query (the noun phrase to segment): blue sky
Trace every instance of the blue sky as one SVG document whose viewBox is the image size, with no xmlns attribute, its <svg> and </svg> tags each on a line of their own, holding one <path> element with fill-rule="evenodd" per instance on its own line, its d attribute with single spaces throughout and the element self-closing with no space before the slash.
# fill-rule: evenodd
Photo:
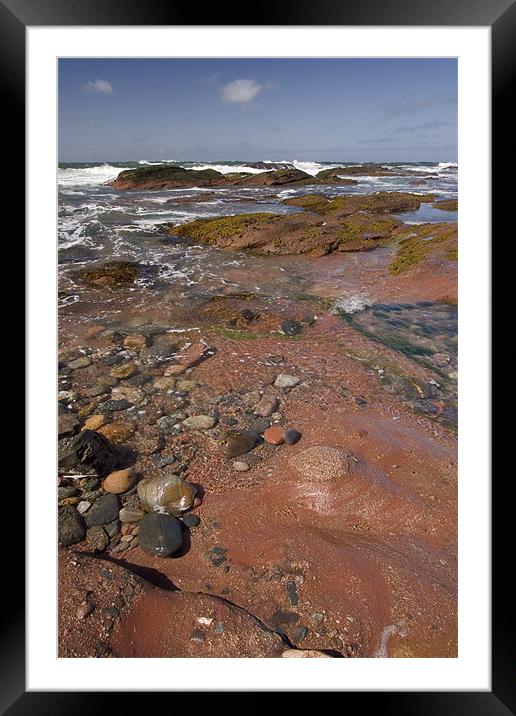
<svg viewBox="0 0 516 716">
<path fill-rule="evenodd" d="M 457 157 L 457 61 L 453 59 L 60 59 L 59 64 L 59 161 L 115 161 L 149 159 L 235 160 L 286 159 L 326 161 L 455 161 Z"/>
</svg>

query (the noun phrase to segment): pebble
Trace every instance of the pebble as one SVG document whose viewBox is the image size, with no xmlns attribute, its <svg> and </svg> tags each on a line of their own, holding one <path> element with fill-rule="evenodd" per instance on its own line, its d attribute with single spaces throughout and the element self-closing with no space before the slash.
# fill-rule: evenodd
<svg viewBox="0 0 516 716">
<path fill-rule="evenodd" d="M 106 532 L 110 538 L 113 538 L 119 534 L 120 530 L 120 524 L 119 520 L 115 520 L 103 526 L 103 528 Z"/>
<path fill-rule="evenodd" d="M 138 372 L 138 370 L 135 365 L 129 363 L 119 366 L 118 366 L 111 370 L 110 375 L 115 378 L 120 379 L 130 378 Z"/>
<path fill-rule="evenodd" d="M 58 514 L 58 541 L 60 546 L 66 547 L 81 541 L 84 539 L 86 532 L 82 518 L 74 507 L 70 505 L 59 509 Z"/>
<path fill-rule="evenodd" d="M 233 469 L 239 472 L 245 472 L 249 470 L 250 468 L 249 464 L 243 461 L 235 461 L 233 464 Z"/>
<path fill-rule="evenodd" d="M 100 412 L 105 413 L 110 412 L 114 412 L 126 410 L 134 406 L 126 399 L 121 399 L 119 400 L 109 400 L 101 404 L 99 407 Z"/>
<path fill-rule="evenodd" d="M 76 369 L 84 368 L 90 366 L 92 362 L 91 358 L 86 356 L 82 356 L 68 363 L 68 367 L 75 370 Z"/>
<path fill-rule="evenodd" d="M 153 384 L 154 387 L 159 390 L 170 390 L 174 389 L 176 382 L 174 378 L 170 377 L 160 377 L 154 379 Z"/>
<path fill-rule="evenodd" d="M 88 527 L 99 526 L 112 522 L 118 518 L 120 506 L 118 497 L 114 494 L 105 494 L 97 499 L 85 517 L 86 523 Z"/>
<path fill-rule="evenodd" d="M 129 507 L 123 507 L 120 511 L 118 517 L 122 523 L 133 523 L 138 522 L 145 516 L 145 512 L 141 509 Z"/>
<path fill-rule="evenodd" d="M 254 413 L 262 417 L 268 417 L 278 409 L 279 405 L 279 400 L 275 397 L 264 396 L 254 407 Z"/>
<path fill-rule="evenodd" d="M 85 619 L 88 615 L 92 613 L 95 608 L 95 604 L 90 601 L 85 601 L 78 607 L 77 612 L 77 619 Z"/>
<path fill-rule="evenodd" d="M 162 417 L 157 420 L 156 424 L 161 431 L 166 432 L 175 429 L 178 424 L 179 423 L 185 420 L 187 416 L 183 412 L 178 411 L 178 412 L 168 415 Z"/>
<path fill-rule="evenodd" d="M 267 360 L 272 363 L 276 364 L 284 362 L 284 357 L 280 355 L 270 355 L 272 356 L 268 356 Z"/>
<path fill-rule="evenodd" d="M 289 319 L 282 322 L 280 326 L 283 333 L 288 336 L 294 336 L 298 335 L 302 332 L 303 328 L 302 324 L 298 321 Z"/>
<path fill-rule="evenodd" d="M 225 439 L 224 451 L 226 456 L 230 458 L 236 457 L 247 453 L 255 447 L 259 439 L 259 437 L 257 433 L 253 431 L 244 431 L 240 432 L 232 431 L 226 434 Z"/>
<path fill-rule="evenodd" d="M 179 514 L 186 511 L 192 507 L 196 492 L 196 488 L 181 477 L 174 474 L 160 474 L 144 479 L 138 483 L 137 490 L 142 506 L 147 512 L 157 511 L 161 512 L 164 510 L 171 514 Z"/>
<path fill-rule="evenodd" d="M 175 518 L 169 515 L 155 512 L 146 515 L 140 522 L 139 545 L 147 553 L 163 557 L 169 556 L 180 549 L 182 545 L 182 534 L 180 522 Z"/>
<path fill-rule="evenodd" d="M 111 551 L 114 552 L 122 552 L 128 549 L 129 549 L 130 545 L 127 541 L 121 541 L 113 547 Z"/>
<path fill-rule="evenodd" d="M 134 468 L 131 467 L 126 469 L 115 471 L 109 474 L 104 480 L 103 485 L 104 490 L 109 493 L 120 494 L 126 492 L 132 488 L 137 481 L 138 475 Z"/>
<path fill-rule="evenodd" d="M 178 380 L 176 386 L 179 391 L 183 391 L 187 392 L 193 389 L 199 385 L 198 381 L 193 380 L 189 380 L 183 379 L 185 380 Z"/>
<path fill-rule="evenodd" d="M 78 426 L 79 422 L 77 416 L 74 414 L 65 414 L 58 417 L 58 438 L 71 435 L 75 432 Z"/>
<path fill-rule="evenodd" d="M 94 431 L 105 425 L 106 421 L 105 416 L 101 415 L 92 415 L 86 419 L 84 425 L 84 429 L 89 429 Z"/>
<path fill-rule="evenodd" d="M 284 441 L 284 428 L 280 426 L 273 426 L 264 431 L 264 438 L 267 443 L 275 445 L 281 445 Z"/>
<path fill-rule="evenodd" d="M 125 337 L 124 342 L 124 346 L 131 349 L 136 350 L 140 350 L 146 347 L 147 343 L 147 340 L 145 336 L 137 334 L 132 334 L 134 335 L 129 335 Z"/>
<path fill-rule="evenodd" d="M 303 641 L 306 637 L 308 633 L 308 629 L 307 628 L 303 626 L 298 626 L 300 627 L 297 627 L 294 633 L 294 641 L 298 643 Z"/>
<path fill-rule="evenodd" d="M 199 517 L 197 515 L 191 514 L 187 514 L 182 517 L 183 524 L 184 523 L 188 528 L 193 528 L 199 525 L 201 521 Z"/>
<path fill-rule="evenodd" d="M 58 500 L 62 500 L 69 497 L 75 496 L 79 493 L 76 488 L 72 486 L 62 486 L 58 488 Z"/>
<path fill-rule="evenodd" d="M 183 421 L 183 425 L 188 428 L 193 429 L 210 429 L 214 427 L 216 423 L 216 418 L 208 415 L 198 415 L 196 416 L 192 416 Z"/>
<path fill-rule="evenodd" d="M 87 530 L 86 537 L 86 541 L 88 542 L 89 546 L 97 552 L 104 551 L 108 545 L 109 541 L 109 538 L 104 529 L 100 526 L 94 526 Z"/>
<path fill-rule="evenodd" d="M 90 508 L 92 503 L 88 501 L 84 500 L 81 500 L 77 505 L 77 510 L 80 514 L 84 514 Z"/>
<path fill-rule="evenodd" d="M 303 435 L 295 429 L 289 429 L 284 432 L 284 440 L 285 444 L 290 445 L 296 444 Z"/>
<path fill-rule="evenodd" d="M 205 641 L 204 633 L 199 629 L 194 629 L 191 635 L 190 639 L 193 641 L 201 643 Z"/>
<path fill-rule="evenodd" d="M 103 362 L 107 365 L 109 366 L 113 365 L 117 365 L 123 362 L 125 358 L 123 354 L 117 354 L 106 357 Z"/>
<path fill-rule="evenodd" d="M 117 422 L 115 422 L 99 427 L 98 432 L 105 436 L 109 441 L 115 444 L 122 444 L 128 441 L 134 433 L 134 425 Z"/>
<path fill-rule="evenodd" d="M 183 365 L 174 364 L 169 366 L 168 366 L 163 375 L 167 377 L 179 375 L 183 373 L 185 373 L 186 369 Z"/>
<path fill-rule="evenodd" d="M 274 386 L 281 388 L 292 388 L 298 385 L 301 381 L 301 379 L 295 376 L 286 374 L 279 374 L 276 378 L 274 382 Z"/>
</svg>

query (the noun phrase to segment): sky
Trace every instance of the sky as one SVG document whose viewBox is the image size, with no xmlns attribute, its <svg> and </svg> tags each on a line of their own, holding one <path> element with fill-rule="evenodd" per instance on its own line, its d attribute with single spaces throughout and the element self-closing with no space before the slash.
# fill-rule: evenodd
<svg viewBox="0 0 516 716">
<path fill-rule="evenodd" d="M 388 161 L 457 161 L 457 63 L 456 59 L 323 59 L 155 59 L 59 59 L 59 162 L 81 162 L 139 160 L 241 160 Z"/>
</svg>

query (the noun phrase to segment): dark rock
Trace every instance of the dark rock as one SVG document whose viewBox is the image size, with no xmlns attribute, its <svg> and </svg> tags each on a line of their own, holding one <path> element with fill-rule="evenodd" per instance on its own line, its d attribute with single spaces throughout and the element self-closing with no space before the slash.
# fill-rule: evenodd
<svg viewBox="0 0 516 716">
<path fill-rule="evenodd" d="M 247 308 L 246 308 L 241 311 L 241 314 L 246 321 L 250 322 L 254 319 L 259 317 L 259 314 L 258 314 L 251 310 Z"/>
<path fill-rule="evenodd" d="M 98 412 L 101 413 L 113 412 L 126 410 L 134 405 L 126 399 L 124 398 L 117 400 L 109 400 L 101 404 L 98 408 Z"/>
<path fill-rule="evenodd" d="M 297 606 L 299 599 L 297 591 L 297 587 L 295 581 L 289 579 L 286 585 L 286 589 L 289 601 L 292 606 Z"/>
<path fill-rule="evenodd" d="M 283 333 L 288 336 L 294 336 L 298 335 L 302 332 L 303 328 L 302 324 L 298 321 L 289 319 L 282 322 L 280 327 Z"/>
<path fill-rule="evenodd" d="M 226 434 L 224 450 L 225 454 L 228 458 L 236 457 L 246 453 L 253 449 L 256 445 L 259 439 L 259 435 L 253 431 L 231 431 Z"/>
<path fill-rule="evenodd" d="M 103 528 L 110 538 L 114 538 L 120 531 L 120 520 L 115 520 L 103 526 Z"/>
<path fill-rule="evenodd" d="M 280 355 L 272 355 L 268 357 L 268 361 L 272 363 L 278 364 L 284 362 L 284 357 Z"/>
<path fill-rule="evenodd" d="M 285 431 L 283 436 L 285 444 L 290 445 L 296 444 L 303 435 L 295 429 L 289 429 Z"/>
<path fill-rule="evenodd" d="M 113 366 L 123 362 L 125 360 L 125 356 L 123 354 L 119 353 L 118 354 L 112 355 L 105 358 L 103 362 L 107 365 L 109 366 Z"/>
<path fill-rule="evenodd" d="M 58 422 L 58 438 L 60 438 L 74 434 L 77 431 L 79 423 L 78 419 L 75 414 L 71 413 L 59 415 Z"/>
<path fill-rule="evenodd" d="M 75 496 L 78 494 L 78 490 L 74 486 L 70 486 L 66 485 L 67 486 L 62 486 L 58 487 L 58 500 L 62 500 L 69 497 Z"/>
<path fill-rule="evenodd" d="M 194 629 L 190 637 L 192 641 L 199 642 L 203 642 L 205 641 L 205 637 L 203 631 L 199 629 Z"/>
<path fill-rule="evenodd" d="M 120 508 L 119 498 L 114 494 L 106 494 L 97 499 L 87 514 L 85 518 L 87 526 L 90 527 L 101 525 L 105 525 L 118 519 L 118 515 Z"/>
<path fill-rule="evenodd" d="M 146 384 L 151 381 L 151 377 L 144 374 L 140 373 L 133 376 L 126 381 L 126 384 L 134 387 L 138 387 Z"/>
<path fill-rule="evenodd" d="M 81 489 L 85 492 L 93 491 L 100 487 L 101 481 L 97 478 L 88 478 L 81 481 Z"/>
<path fill-rule="evenodd" d="M 294 634 L 293 638 L 294 642 L 299 643 L 303 641 L 306 637 L 308 633 L 308 629 L 307 628 L 303 626 L 298 626 L 294 632 Z"/>
<path fill-rule="evenodd" d="M 182 534 L 180 522 L 175 518 L 166 514 L 154 512 L 146 515 L 140 522 L 139 545 L 141 549 L 150 554 L 165 557 L 177 552 L 182 547 Z"/>
<path fill-rule="evenodd" d="M 89 545 L 94 551 L 99 552 L 104 551 L 108 545 L 109 541 L 109 538 L 104 529 L 100 526 L 94 526 L 87 530 L 86 539 Z"/>
<path fill-rule="evenodd" d="M 183 524 L 184 523 L 188 528 L 193 528 L 199 525 L 201 520 L 200 519 L 197 515 L 191 514 L 187 514 L 182 517 Z"/>
<path fill-rule="evenodd" d="M 86 532 L 82 518 L 73 506 L 64 506 L 58 510 L 58 542 L 60 546 L 66 547 L 81 541 L 84 539 Z"/>
<path fill-rule="evenodd" d="M 296 623 L 299 619 L 299 614 L 292 612 L 281 610 L 277 610 L 272 614 L 271 619 L 272 623 L 276 626 L 283 624 L 292 624 Z"/>
<path fill-rule="evenodd" d="M 105 436 L 97 432 L 89 430 L 84 430 L 71 438 L 64 438 L 59 441 L 58 453 L 59 467 L 61 473 L 84 475 L 90 475 L 94 473 L 100 476 L 107 474 L 114 469 L 116 462 L 115 453 L 112 446 Z"/>
</svg>

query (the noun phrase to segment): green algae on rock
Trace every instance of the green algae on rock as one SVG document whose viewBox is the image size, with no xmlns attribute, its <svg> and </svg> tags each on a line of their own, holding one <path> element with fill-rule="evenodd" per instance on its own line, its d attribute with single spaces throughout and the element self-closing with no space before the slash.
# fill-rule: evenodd
<svg viewBox="0 0 516 716">
<path fill-rule="evenodd" d="M 445 224 L 429 224 L 413 225 L 406 228 L 404 233 L 400 234 L 400 242 L 397 254 L 389 267 L 390 274 L 397 275 L 403 273 L 421 262 L 430 255 L 437 252 L 450 260 L 456 260 L 457 250 L 457 224 L 443 223 Z"/>
<path fill-rule="evenodd" d="M 424 195 L 405 192 L 379 192 L 374 194 L 364 195 L 346 195 L 329 199 L 323 195 L 313 194 L 290 198 L 284 201 L 285 205 L 298 207 L 327 216 L 347 216 L 358 212 L 375 213 L 399 213 L 416 211 L 422 203 L 434 202 L 435 198 L 434 194 Z"/>
<path fill-rule="evenodd" d="M 122 261 L 112 261 L 104 264 L 86 268 L 77 272 L 78 278 L 94 285 L 103 286 L 115 286 L 133 283 L 138 275 L 138 264 L 134 262 Z"/>
<path fill-rule="evenodd" d="M 224 175 L 214 169 L 196 170 L 187 170 L 179 166 L 167 164 L 148 166 L 123 171 L 109 184 L 118 189 L 155 189 L 203 186 L 207 186 L 225 183 Z"/>
<path fill-rule="evenodd" d="M 446 211 L 458 211 L 458 200 L 454 199 L 445 199 L 443 200 L 439 200 L 432 204 L 432 207 L 438 209 Z"/>
</svg>

